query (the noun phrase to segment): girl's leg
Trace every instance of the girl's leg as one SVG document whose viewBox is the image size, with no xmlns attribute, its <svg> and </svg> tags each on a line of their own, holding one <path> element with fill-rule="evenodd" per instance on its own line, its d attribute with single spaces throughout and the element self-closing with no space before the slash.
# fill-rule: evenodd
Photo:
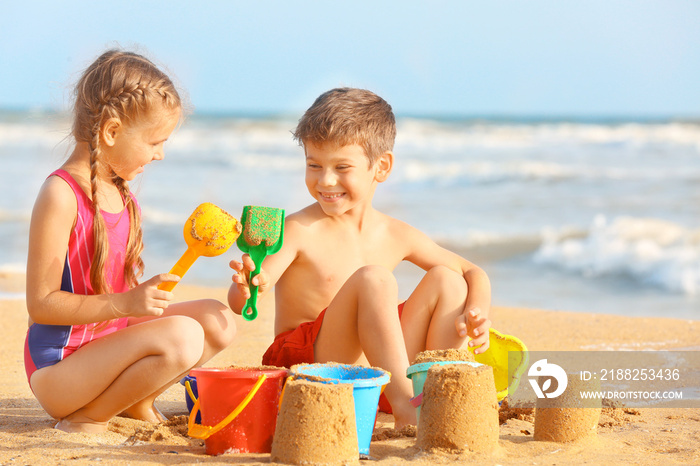
<svg viewBox="0 0 700 466">
<path fill-rule="evenodd" d="M 176 315 L 187 316 L 196 320 L 201 326 L 204 332 L 204 347 L 201 358 L 193 367 L 199 367 L 226 348 L 232 343 L 236 333 L 236 327 L 233 314 L 228 307 L 216 300 L 199 300 L 170 305 L 165 311 L 163 316 L 137 319 L 130 319 L 129 326 L 163 317 Z M 160 412 L 155 408 L 154 403 L 158 396 L 176 381 L 169 382 L 154 393 L 124 410 L 121 415 L 137 419 L 148 419 L 154 415 L 161 417 L 165 420 Z M 178 375 L 177 379 L 182 378 Z"/>
<path fill-rule="evenodd" d="M 366 360 L 369 364 L 381 367 L 392 373 L 392 380 L 386 388 L 385 393 L 393 408 L 397 428 L 416 423 L 415 409 L 410 405 L 409 400 L 412 396 L 412 387 L 410 382 L 405 376 L 408 363 L 405 344 L 397 311 L 398 301 L 398 289 L 395 279 L 389 270 L 378 266 L 367 266 L 360 269 L 348 279 L 327 309 L 319 334 L 314 346 L 316 361 L 321 362 L 332 361 L 350 363 L 362 363 Z"/>
<path fill-rule="evenodd" d="M 468 291 L 466 282 L 460 274 L 444 266 L 439 266 L 429 270 L 404 305 L 401 321 L 409 361 L 413 361 L 418 353 L 425 350 L 455 348 L 460 348 L 467 343 L 467 337 L 460 337 L 457 331 L 455 321 L 464 311 Z"/>
<path fill-rule="evenodd" d="M 191 318 L 183 316 L 172 316 L 129 327 L 91 342 L 55 365 L 39 369 L 32 375 L 31 386 L 38 400 L 50 415 L 61 420 L 57 427 L 70 431 L 104 431 L 111 418 L 165 386 L 195 365 L 202 357 L 204 345 L 204 333 L 200 324 Z"/>
<path fill-rule="evenodd" d="M 189 317 L 197 321 L 203 329 L 205 338 L 203 355 L 199 365 L 207 361 L 227 347 L 232 343 L 236 334 L 236 326 L 233 312 L 226 306 L 220 302 L 212 299 L 204 299 L 173 304 L 169 305 L 165 310 L 162 316 L 154 317 L 129 318 L 129 326 L 162 318 L 176 315 Z"/>
</svg>

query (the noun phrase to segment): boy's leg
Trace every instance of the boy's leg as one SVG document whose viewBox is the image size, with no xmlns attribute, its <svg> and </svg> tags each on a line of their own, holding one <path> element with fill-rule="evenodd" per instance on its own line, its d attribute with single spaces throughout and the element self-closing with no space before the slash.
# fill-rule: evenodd
<svg viewBox="0 0 700 466">
<path fill-rule="evenodd" d="M 60 419 L 59 427 L 65 430 L 86 431 L 96 431 L 105 430 L 110 419 L 132 405 L 166 386 L 191 368 L 201 359 L 204 345 L 204 333 L 200 324 L 188 317 L 182 316 L 172 316 L 129 327 L 91 342 L 55 365 L 39 369 L 32 375 L 31 384 L 37 399 L 51 416 Z"/>
<path fill-rule="evenodd" d="M 389 270 L 378 266 L 368 266 L 360 269 L 348 279 L 326 310 L 321 329 L 314 345 L 315 357 L 318 362 L 327 362 L 362 363 L 365 359 L 372 365 L 381 367 L 392 374 L 391 382 L 386 388 L 385 393 L 393 407 L 397 427 L 416 423 L 415 409 L 410 405 L 409 400 L 412 396 L 411 382 L 405 377 L 408 361 L 405 344 L 397 311 L 398 301 L 398 291 L 395 279 Z"/>
<path fill-rule="evenodd" d="M 460 348 L 466 345 L 467 338 L 459 336 L 456 326 L 456 320 L 464 311 L 468 291 L 466 282 L 460 274 L 446 267 L 439 266 L 429 270 L 404 305 L 401 321 L 409 361 L 413 361 L 418 353 L 425 350 L 455 348 Z"/>
<path fill-rule="evenodd" d="M 198 300 L 169 305 L 162 316 L 136 319 L 130 319 L 129 325 L 133 325 L 164 317 L 178 315 L 190 317 L 198 322 L 204 331 L 204 347 L 201 358 L 193 367 L 198 367 L 202 365 L 231 344 L 236 334 L 236 327 L 232 311 L 223 304 L 215 300 Z M 155 399 L 172 384 L 170 382 L 154 393 L 124 410 L 120 415 L 138 419 L 147 419 L 150 414 L 154 412 L 162 417 L 154 406 Z"/>
</svg>

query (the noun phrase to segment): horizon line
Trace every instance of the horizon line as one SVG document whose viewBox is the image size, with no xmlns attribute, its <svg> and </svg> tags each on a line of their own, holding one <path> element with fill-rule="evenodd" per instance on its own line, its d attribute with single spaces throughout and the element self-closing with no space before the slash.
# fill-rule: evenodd
<svg viewBox="0 0 700 466">
<path fill-rule="evenodd" d="M 540 123 L 564 123 L 568 122 L 577 123 L 656 123 L 679 122 L 700 123 L 700 113 L 696 114 L 649 113 L 639 114 L 621 112 L 617 113 L 597 113 L 567 112 L 555 113 L 533 112 L 529 113 L 503 112 L 478 112 L 468 113 L 446 112 L 442 113 L 432 112 L 419 113 L 415 112 L 395 112 L 396 119 L 408 119 L 431 120 L 445 122 L 481 122 Z M 204 110 L 193 110 L 187 118 L 242 119 L 267 120 L 274 120 L 299 119 L 304 112 L 294 113 L 286 111 Z M 26 106 L 27 107 L 0 106 L 0 115 L 25 114 L 69 115 L 71 111 L 48 107 Z"/>
</svg>

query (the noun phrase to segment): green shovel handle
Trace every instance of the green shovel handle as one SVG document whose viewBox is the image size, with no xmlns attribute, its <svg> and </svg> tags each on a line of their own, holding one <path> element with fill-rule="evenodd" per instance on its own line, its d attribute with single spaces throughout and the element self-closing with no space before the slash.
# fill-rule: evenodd
<svg viewBox="0 0 700 466">
<path fill-rule="evenodd" d="M 261 244 L 250 248 L 248 252 L 255 265 L 255 270 L 249 274 L 249 287 L 251 295 L 247 300 L 245 305 L 241 311 L 241 315 L 245 320 L 250 321 L 254 320 L 258 314 L 257 306 L 258 290 L 258 286 L 252 285 L 252 279 L 260 273 L 262 263 L 267 254 L 266 246 L 262 242 Z"/>
</svg>

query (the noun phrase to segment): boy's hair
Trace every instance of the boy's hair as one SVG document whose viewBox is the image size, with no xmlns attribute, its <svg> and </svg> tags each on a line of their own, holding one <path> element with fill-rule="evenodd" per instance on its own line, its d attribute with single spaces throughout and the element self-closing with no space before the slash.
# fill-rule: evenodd
<svg viewBox="0 0 700 466">
<path fill-rule="evenodd" d="M 301 118 L 293 134 L 295 139 L 302 146 L 309 142 L 316 144 L 331 144 L 336 147 L 354 144 L 362 145 L 371 167 L 381 154 L 393 150 L 396 133 L 396 125 L 392 107 L 382 98 L 368 90 L 352 88 L 336 88 L 321 94 Z"/>
<path fill-rule="evenodd" d="M 104 271 L 109 246 L 104 219 L 101 214 L 97 195 L 97 175 L 102 156 L 100 144 L 100 132 L 104 123 L 114 118 L 128 125 L 148 115 L 153 110 L 173 111 L 182 107 L 181 99 L 171 80 L 148 59 L 132 52 L 109 50 L 96 59 L 83 73 L 75 88 L 74 119 L 71 133 L 77 142 L 85 142 L 89 145 L 91 172 L 91 194 L 94 210 L 93 233 L 94 251 L 90 274 L 90 280 L 95 294 L 110 292 Z M 127 181 L 112 173 L 113 181 L 120 191 L 130 217 L 130 229 L 126 252 L 124 274 L 127 283 L 132 287 L 138 283 L 138 278 L 143 272 L 144 265 L 141 255 L 143 244 L 140 214 L 132 199 Z"/>
</svg>

